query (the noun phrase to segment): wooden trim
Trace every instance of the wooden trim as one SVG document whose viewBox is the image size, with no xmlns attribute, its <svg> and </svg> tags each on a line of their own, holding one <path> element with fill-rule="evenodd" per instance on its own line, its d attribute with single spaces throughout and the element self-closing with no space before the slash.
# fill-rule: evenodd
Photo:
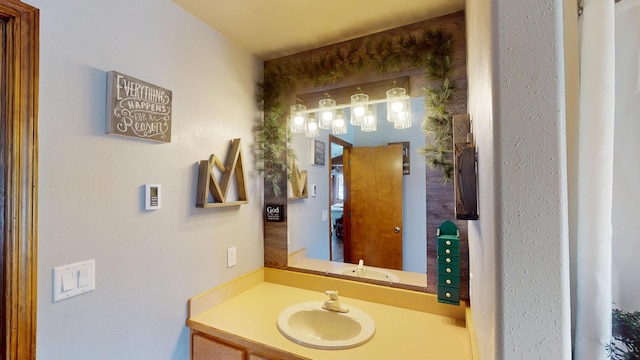
<svg viewBox="0 0 640 360">
<path fill-rule="evenodd" d="M 2 267 L 2 305 L 0 309 L 3 321 L 1 343 L 2 358 L 10 360 L 36 359 L 37 257 L 37 207 L 38 139 L 37 122 L 39 47 L 39 10 L 16 0 L 0 0 L 0 16 L 2 20 L 4 43 L 2 53 L 4 65 L 2 71 L 4 77 L 1 101 L 5 110 L 2 115 L 0 160 L 2 176 L 0 186 L 3 205 L 0 227 L 2 231 L 2 256 L 0 260 Z"/>
</svg>

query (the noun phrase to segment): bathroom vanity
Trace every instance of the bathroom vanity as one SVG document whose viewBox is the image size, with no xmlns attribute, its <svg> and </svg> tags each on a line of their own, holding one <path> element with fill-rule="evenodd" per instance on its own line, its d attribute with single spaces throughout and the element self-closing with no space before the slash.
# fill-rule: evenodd
<svg viewBox="0 0 640 360">
<path fill-rule="evenodd" d="M 249 359 L 253 360 L 276 359 L 368 359 L 415 358 L 417 351 L 429 355 L 429 359 L 473 359 L 473 339 L 468 327 L 469 310 L 464 303 L 458 306 L 439 304 L 435 295 L 336 278 L 268 268 L 263 268 L 190 299 L 187 325 L 191 330 L 191 358 L 195 360 L 212 359 Z M 318 349 L 301 345 L 285 337 L 276 326 L 279 315 L 290 306 L 301 303 L 326 300 L 325 290 L 335 290 L 339 292 L 342 304 L 360 309 L 369 315 L 375 322 L 375 334 L 365 343 L 356 347 L 344 349 Z"/>
</svg>

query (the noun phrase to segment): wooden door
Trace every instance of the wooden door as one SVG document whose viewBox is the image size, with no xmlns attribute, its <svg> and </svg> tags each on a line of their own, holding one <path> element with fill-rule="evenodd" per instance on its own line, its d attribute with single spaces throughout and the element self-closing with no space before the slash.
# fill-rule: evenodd
<svg viewBox="0 0 640 360">
<path fill-rule="evenodd" d="M 403 169 L 402 144 L 391 145 L 375 147 L 356 147 L 344 150 L 344 162 L 345 176 L 349 181 L 349 197 L 348 204 L 349 228 L 344 230 L 349 232 L 349 258 L 351 263 L 357 263 L 361 258 L 365 265 L 402 270 L 403 266 L 402 243 L 403 234 L 402 227 Z M 347 246 L 345 242 L 345 258 L 347 255 Z"/>
</svg>

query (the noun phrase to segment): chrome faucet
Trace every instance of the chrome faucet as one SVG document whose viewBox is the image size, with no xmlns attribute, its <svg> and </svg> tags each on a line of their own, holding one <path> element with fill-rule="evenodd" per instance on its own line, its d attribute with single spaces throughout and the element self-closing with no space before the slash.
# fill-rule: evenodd
<svg viewBox="0 0 640 360">
<path fill-rule="evenodd" d="M 364 266 L 364 262 L 361 258 L 356 269 L 356 276 L 359 277 L 364 277 L 365 275 L 366 270 Z"/>
<path fill-rule="evenodd" d="M 328 290 L 324 293 L 329 296 L 329 300 L 324 301 L 323 309 L 336 312 L 347 313 L 349 310 L 349 308 L 341 304 L 338 297 L 338 291 Z"/>
</svg>

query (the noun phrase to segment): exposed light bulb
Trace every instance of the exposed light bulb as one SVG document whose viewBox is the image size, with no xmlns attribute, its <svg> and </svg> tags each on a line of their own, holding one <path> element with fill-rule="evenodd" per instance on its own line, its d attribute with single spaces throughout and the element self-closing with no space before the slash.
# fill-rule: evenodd
<svg viewBox="0 0 640 360">
<path fill-rule="evenodd" d="M 312 131 L 317 129 L 317 124 L 314 122 L 312 122 L 308 124 L 308 129 Z"/>
<path fill-rule="evenodd" d="M 333 120 L 333 116 L 332 112 L 328 111 L 326 111 L 322 113 L 322 117 L 323 121 L 327 122 L 331 122 Z"/>
<path fill-rule="evenodd" d="M 335 122 L 334 122 L 336 127 L 340 127 L 340 128 L 344 126 L 345 124 L 344 119 L 340 118 L 336 118 Z"/>
<path fill-rule="evenodd" d="M 294 118 L 294 123 L 297 125 L 302 125 L 304 123 L 304 119 L 302 115 L 300 114 L 296 114 L 296 116 Z"/>
<path fill-rule="evenodd" d="M 391 107 L 393 112 L 397 113 L 401 112 L 404 108 L 404 106 L 403 101 L 396 101 L 394 102 L 393 102 Z"/>
<path fill-rule="evenodd" d="M 365 109 L 364 106 L 359 106 L 355 107 L 353 111 L 354 111 L 354 115 L 358 117 L 362 117 L 365 113 Z"/>
</svg>

